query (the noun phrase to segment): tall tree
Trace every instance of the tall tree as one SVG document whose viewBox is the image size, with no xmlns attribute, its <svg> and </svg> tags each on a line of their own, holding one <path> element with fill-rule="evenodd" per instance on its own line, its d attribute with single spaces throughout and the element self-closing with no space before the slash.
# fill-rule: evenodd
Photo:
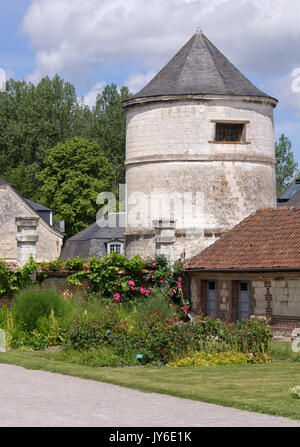
<svg viewBox="0 0 300 447">
<path fill-rule="evenodd" d="M 95 221 L 98 208 L 96 201 L 98 194 L 104 191 L 110 191 L 113 175 L 113 170 L 111 165 L 98 143 L 89 141 L 80 137 L 76 137 L 64 143 L 60 143 L 49 150 L 45 160 L 45 167 L 43 171 L 36 175 L 42 184 L 40 191 L 41 197 L 41 202 L 52 208 L 55 215 L 60 218 L 65 219 L 67 236 L 73 235 Z"/>
<path fill-rule="evenodd" d="M 122 104 L 124 100 L 128 99 L 131 95 L 127 87 L 122 87 L 119 91 L 116 85 L 112 83 L 111 85 L 107 85 L 100 94 L 97 95 L 96 103 L 93 109 L 94 119 L 94 123 L 93 134 L 89 136 L 98 141 L 109 159 L 114 169 L 115 177 L 115 187 L 119 183 L 125 183 L 125 169 L 124 165 L 125 159 L 126 121 L 126 116 Z"/>
<path fill-rule="evenodd" d="M 292 144 L 288 137 L 283 134 L 279 137 L 279 141 L 275 143 L 276 169 L 277 192 L 279 193 L 289 185 L 295 178 L 299 174 L 298 167 L 298 163 L 295 161 L 293 152 L 292 151 Z"/>
<path fill-rule="evenodd" d="M 91 112 L 79 106 L 74 86 L 56 76 L 52 79 L 45 77 L 36 85 L 22 81 L 8 80 L 6 91 L 0 95 L 0 175 L 18 187 L 21 194 L 26 195 L 30 194 L 31 198 L 35 198 L 38 185 L 36 181 L 36 174 L 44 167 L 44 159 L 49 148 L 72 137 L 75 133 L 80 136 L 85 129 L 86 114 L 89 113 L 92 120 Z M 25 187 L 12 181 L 17 178 L 17 172 L 21 169 L 26 179 L 24 183 Z"/>
</svg>

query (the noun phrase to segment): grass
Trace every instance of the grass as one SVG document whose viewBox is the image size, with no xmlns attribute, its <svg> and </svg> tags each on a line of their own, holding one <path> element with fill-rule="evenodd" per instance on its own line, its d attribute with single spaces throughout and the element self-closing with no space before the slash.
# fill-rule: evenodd
<svg viewBox="0 0 300 447">
<path fill-rule="evenodd" d="M 99 368 L 52 360 L 49 356 L 49 352 L 38 351 L 40 352 L 12 352 L 0 353 L 0 363 L 6 363 L 18 365 L 30 369 L 37 369 L 115 384 L 148 392 L 154 392 L 232 407 L 262 413 L 300 419 L 300 399 L 293 398 L 288 392 L 289 388 L 300 384 L 300 362 L 289 359 L 276 361 L 268 364 L 240 365 L 178 368 L 174 367 L 147 367 Z M 282 351 L 288 347 L 274 345 L 273 350 Z"/>
</svg>

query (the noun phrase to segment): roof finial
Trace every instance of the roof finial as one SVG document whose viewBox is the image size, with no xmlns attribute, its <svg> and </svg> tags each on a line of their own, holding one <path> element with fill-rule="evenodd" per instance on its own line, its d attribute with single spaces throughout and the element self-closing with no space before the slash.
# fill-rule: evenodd
<svg viewBox="0 0 300 447">
<path fill-rule="evenodd" d="M 196 32 L 197 35 L 202 34 L 202 30 L 200 26 L 198 26 Z"/>
</svg>

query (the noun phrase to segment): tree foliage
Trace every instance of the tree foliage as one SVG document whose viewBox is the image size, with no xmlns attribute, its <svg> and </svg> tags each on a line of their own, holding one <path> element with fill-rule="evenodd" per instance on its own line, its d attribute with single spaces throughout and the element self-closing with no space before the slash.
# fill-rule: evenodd
<svg viewBox="0 0 300 447">
<path fill-rule="evenodd" d="M 276 168 L 276 172 L 277 192 L 279 193 L 289 185 L 295 178 L 299 174 L 298 167 L 298 163 L 295 161 L 293 152 L 292 151 L 292 144 L 288 137 L 283 134 L 279 137 L 279 141 L 275 143 Z"/>
<path fill-rule="evenodd" d="M 25 197 L 40 202 L 39 189 L 42 185 L 38 173 L 45 168 L 45 161 L 49 150 L 58 144 L 63 143 L 77 136 L 95 141 L 112 163 L 114 176 L 110 188 L 124 181 L 125 137 L 125 112 L 122 106 L 122 101 L 131 95 L 125 86 L 119 90 L 115 84 L 106 86 L 101 94 L 99 94 L 95 106 L 91 109 L 82 100 L 78 99 L 74 86 L 56 75 L 53 79 L 45 76 L 36 86 L 30 82 L 9 80 L 5 92 L 0 94 L 0 176 L 10 183 Z M 47 204 L 52 208 L 52 203 Z"/>
<path fill-rule="evenodd" d="M 96 220 L 97 207 L 96 200 L 98 194 L 103 191 L 110 191 L 113 178 L 113 169 L 98 143 L 89 141 L 81 137 L 75 137 L 64 143 L 60 143 L 49 150 L 44 162 L 45 168 L 36 176 L 42 185 L 40 189 L 41 196 L 40 201 L 53 209 L 54 214 L 65 220 L 66 224 L 66 233 L 69 236 L 81 230 L 92 223 Z"/>
<path fill-rule="evenodd" d="M 116 84 L 112 84 L 106 86 L 101 94 L 97 95 L 96 103 L 93 112 L 94 125 L 92 137 L 98 141 L 112 164 L 114 168 L 115 180 L 115 184 L 120 183 L 125 183 L 125 169 L 124 165 L 125 159 L 126 122 L 126 117 L 125 112 L 122 106 L 122 102 L 130 97 L 131 95 L 127 87 L 122 87 L 119 92 Z"/>
</svg>

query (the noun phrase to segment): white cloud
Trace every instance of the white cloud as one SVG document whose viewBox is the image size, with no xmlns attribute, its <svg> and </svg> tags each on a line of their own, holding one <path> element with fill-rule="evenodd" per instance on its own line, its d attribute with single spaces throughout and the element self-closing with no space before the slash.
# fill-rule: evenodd
<svg viewBox="0 0 300 447">
<path fill-rule="evenodd" d="M 272 93 L 279 101 L 280 106 L 283 106 L 289 108 L 296 109 L 300 110 L 300 88 L 299 90 L 300 82 L 300 68 L 299 71 L 299 75 L 295 77 L 295 68 L 287 75 L 273 79 L 263 85 L 263 90 L 268 92 L 272 91 Z"/>
<path fill-rule="evenodd" d="M 300 0 L 263 0 L 150 0 L 84 0 L 32 0 L 23 20 L 23 32 L 29 37 L 32 49 L 36 54 L 36 68 L 29 78 L 35 82 L 45 75 L 52 75 L 57 72 L 78 85 L 87 85 L 94 74 L 104 65 L 119 63 L 121 71 L 124 61 L 134 61 L 145 70 L 156 72 L 178 51 L 199 26 L 213 43 L 239 68 L 243 71 L 254 73 L 259 76 L 280 76 L 295 66 L 300 66 L 299 46 L 300 38 L 299 18 L 300 14 Z M 133 74 L 130 79 L 134 80 Z"/>
<path fill-rule="evenodd" d="M 94 106 L 95 104 L 98 93 L 101 93 L 105 85 L 105 82 L 101 81 L 103 82 L 99 82 L 95 85 L 93 87 L 83 98 L 83 102 L 90 107 Z"/>
<path fill-rule="evenodd" d="M 142 89 L 156 74 L 153 70 L 152 70 L 144 74 L 135 72 L 131 73 L 124 83 L 129 89 L 131 93 L 136 93 Z"/>
</svg>

